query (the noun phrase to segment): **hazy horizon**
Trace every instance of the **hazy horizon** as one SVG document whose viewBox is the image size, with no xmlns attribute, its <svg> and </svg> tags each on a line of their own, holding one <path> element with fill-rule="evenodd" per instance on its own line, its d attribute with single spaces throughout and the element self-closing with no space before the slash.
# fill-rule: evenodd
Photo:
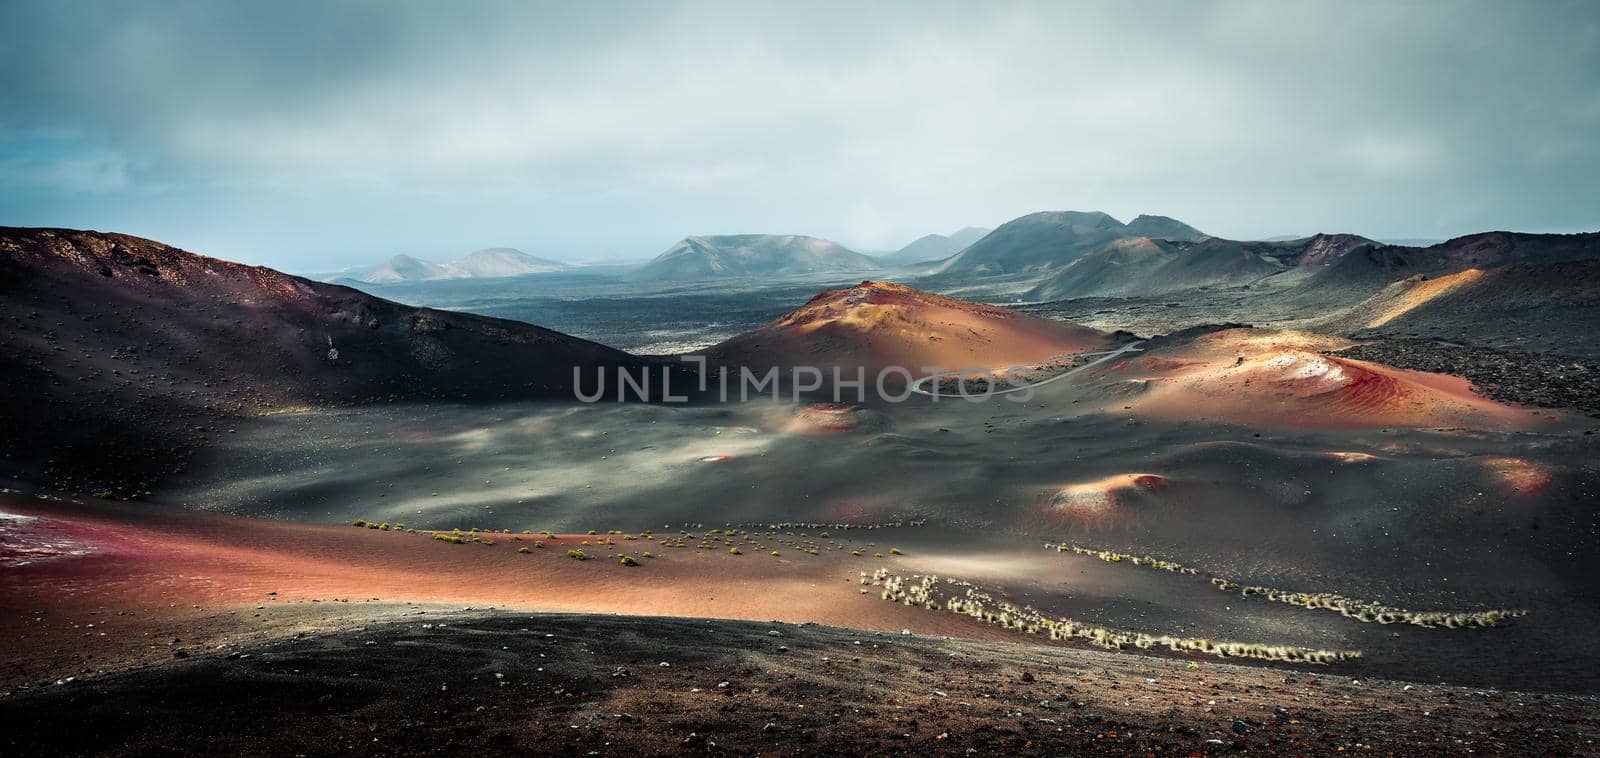
<svg viewBox="0 0 1600 758">
<path fill-rule="evenodd" d="M 399 253 L 439 262 L 494 246 L 567 261 L 648 259 L 689 234 L 804 233 L 868 252 L 892 251 L 926 234 L 997 224 L 1037 210 L 1102 210 L 1126 221 L 1141 213 L 1172 216 L 1215 236 L 1250 239 L 1344 231 L 1378 239 L 1446 238 L 1479 231 L 1577 232 L 1599 229 L 1600 5 L 1588 3 L 1406 5 L 1325 3 L 907 4 L 586 4 L 582 7 L 485 2 L 462 9 L 426 3 L 68 4 L 18 1 L 0 7 L 12 38 L 0 56 L 0 225 L 89 228 L 133 233 L 213 255 L 305 273 L 374 264 Z"/>
</svg>

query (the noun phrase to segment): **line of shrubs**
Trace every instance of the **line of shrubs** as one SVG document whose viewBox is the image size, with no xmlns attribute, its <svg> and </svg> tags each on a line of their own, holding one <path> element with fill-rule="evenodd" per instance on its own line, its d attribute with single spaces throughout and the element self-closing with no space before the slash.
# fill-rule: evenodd
<svg viewBox="0 0 1600 758">
<path fill-rule="evenodd" d="M 1074 545 L 1045 543 L 1045 549 L 1054 549 L 1058 552 L 1068 552 L 1097 558 L 1103 561 L 1114 563 L 1127 562 L 1137 565 L 1178 573 L 1194 575 L 1199 573 L 1198 569 L 1146 555 L 1142 556 L 1095 549 Z"/>
<path fill-rule="evenodd" d="M 900 520 L 889 522 L 866 523 L 784 522 L 772 523 L 752 522 L 736 525 L 744 528 L 764 530 L 819 529 L 848 530 L 871 530 L 889 528 L 921 527 L 927 524 L 927 518 L 920 519 Z"/>
<path fill-rule="evenodd" d="M 949 596 L 940 604 L 936 591 L 941 581 L 937 575 L 902 577 L 879 568 L 869 579 L 862 573 L 862 583 L 883 586 L 882 598 L 894 602 L 966 615 L 985 622 L 1029 634 L 1048 634 L 1052 640 L 1083 640 L 1110 650 L 1165 648 L 1175 652 L 1195 652 L 1213 655 L 1299 663 L 1327 664 L 1361 657 L 1361 651 L 1335 651 L 1295 647 L 1145 634 L 1086 624 L 1067 618 L 1049 618 L 1032 607 L 998 600 L 969 582 L 946 577 L 944 583 L 964 590 L 961 594 Z"/>
<path fill-rule="evenodd" d="M 1312 609 L 1333 610 L 1346 617 L 1369 623 L 1415 625 L 1427 628 L 1485 628 L 1497 626 L 1510 619 L 1526 615 L 1525 609 L 1498 609 L 1462 612 L 1436 611 L 1419 612 L 1385 606 L 1379 603 L 1352 598 L 1332 593 L 1308 593 L 1258 586 L 1245 585 L 1218 577 L 1211 580 L 1213 585 L 1224 591 L 1236 591 L 1245 597 L 1259 597 Z"/>
<path fill-rule="evenodd" d="M 1332 593 L 1310 593 L 1244 584 L 1221 577 L 1211 577 L 1211 583 L 1223 591 L 1236 591 L 1245 597 L 1261 597 L 1310 609 L 1334 610 L 1345 617 L 1368 623 L 1416 625 L 1427 628 L 1486 628 L 1500 625 L 1513 618 L 1526 615 L 1528 611 L 1520 609 L 1495 609 L 1483 611 L 1412 611 Z M 1098 558 L 1111 563 L 1125 562 L 1172 572 L 1194 575 L 1199 573 L 1198 569 L 1149 556 L 1139 556 L 1066 544 L 1045 543 L 1045 548 Z"/>
</svg>

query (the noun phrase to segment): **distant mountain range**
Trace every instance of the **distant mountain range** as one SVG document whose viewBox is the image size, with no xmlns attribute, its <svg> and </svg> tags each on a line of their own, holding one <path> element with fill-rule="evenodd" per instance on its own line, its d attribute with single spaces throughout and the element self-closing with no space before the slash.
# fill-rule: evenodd
<svg viewBox="0 0 1600 758">
<path fill-rule="evenodd" d="M 501 278 L 563 270 L 573 268 L 571 264 L 537 257 L 512 248 L 490 248 L 473 252 L 458 260 L 441 264 L 419 259 L 408 255 L 397 255 L 380 265 L 329 275 L 330 280 L 346 280 L 371 284 L 388 284 L 455 279 Z"/>
<path fill-rule="evenodd" d="M 1391 245 L 1350 234 L 1320 234 L 1297 240 L 1274 242 L 1238 241 L 1212 237 L 1196 243 L 1139 238 L 1116 240 L 1046 274 L 1028 294 L 1029 299 L 1052 300 L 1086 297 L 1123 297 L 1164 294 L 1199 288 L 1245 287 L 1260 283 L 1289 284 L 1306 293 L 1352 292 L 1364 297 L 1393 282 L 1413 276 L 1437 277 L 1475 269 L 1491 269 L 1518 264 L 1545 266 L 1600 257 L 1600 233 L 1566 235 L 1489 232 L 1461 237 L 1425 247 Z"/>
<path fill-rule="evenodd" d="M 932 261 L 942 259 L 959 252 L 989 234 L 992 229 L 977 227 L 966 227 L 950 235 L 930 234 L 913 241 L 896 252 L 874 256 L 880 261 L 887 264 L 898 265 Z"/>
<path fill-rule="evenodd" d="M 807 236 L 749 234 L 731 235 L 691 236 L 680 241 L 636 271 L 632 278 L 639 281 L 695 280 L 728 277 L 764 277 L 800 274 L 856 272 L 880 269 L 880 264 L 869 257 L 827 240 Z"/>
<path fill-rule="evenodd" d="M 939 275 L 967 275 L 988 276 L 1012 274 L 1041 273 L 1067 265 L 1088 253 L 1115 241 L 1140 238 L 1195 242 L 1207 239 L 1207 235 L 1181 222 L 1167 217 L 1142 215 L 1126 225 L 1104 212 L 1053 211 L 1030 214 L 1010 221 L 939 264 L 931 273 Z"/>
</svg>

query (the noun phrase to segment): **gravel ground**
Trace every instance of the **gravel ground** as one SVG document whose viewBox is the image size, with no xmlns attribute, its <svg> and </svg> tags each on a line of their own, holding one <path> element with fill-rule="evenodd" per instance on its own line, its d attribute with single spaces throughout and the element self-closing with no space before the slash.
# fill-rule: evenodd
<svg viewBox="0 0 1600 758">
<path fill-rule="evenodd" d="M 1532 406 L 1556 408 L 1572 408 L 1600 417 L 1600 364 L 1569 357 L 1464 346 L 1429 340 L 1389 340 L 1360 345 L 1340 352 L 1342 356 L 1381 363 L 1401 368 L 1458 375 L 1469 379 L 1478 391 L 1498 400 Z"/>
<path fill-rule="evenodd" d="M 1145 656 L 769 623 L 620 616 L 470 612 L 285 640 L 0 698 L 4 754 L 416 754 L 523 751 L 545 754 L 993 754 L 1256 752 L 1318 755 L 1361 750 L 1384 754 L 1466 753 L 1579 754 L 1596 752 L 1600 699 L 1390 682 Z"/>
</svg>

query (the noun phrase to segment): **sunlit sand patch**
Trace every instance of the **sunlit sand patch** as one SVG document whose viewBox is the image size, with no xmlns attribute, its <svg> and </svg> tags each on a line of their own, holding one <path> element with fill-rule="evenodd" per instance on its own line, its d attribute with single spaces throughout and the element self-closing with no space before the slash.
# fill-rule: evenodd
<svg viewBox="0 0 1600 758">
<path fill-rule="evenodd" d="M 487 478 L 460 478 L 408 492 L 392 492 L 385 500 L 388 509 L 371 511 L 386 518 L 403 520 L 471 509 L 483 509 L 486 503 L 518 503 L 550 497 L 580 497 L 587 493 L 603 493 L 606 497 L 656 485 L 668 477 L 685 474 L 694 466 L 759 456 L 770 447 L 776 436 L 754 428 L 730 426 L 685 430 L 672 438 L 672 444 L 640 446 L 626 435 L 589 435 L 584 439 L 611 440 L 593 448 L 561 452 L 512 470 L 476 471 Z"/>
<path fill-rule="evenodd" d="M 1194 345 L 1204 351 L 1234 350 L 1242 354 L 1289 350 L 1321 352 L 1339 350 L 1357 345 L 1353 341 L 1335 336 L 1295 330 L 1241 329 L 1229 329 L 1208 334 L 1196 339 Z"/>
<path fill-rule="evenodd" d="M 1373 328 L 1382 326 L 1399 317 L 1455 290 L 1478 281 L 1486 274 L 1483 270 L 1474 268 L 1432 279 L 1401 283 L 1390 287 L 1412 285 L 1392 300 L 1385 309 L 1375 315 L 1364 324 L 1365 328 Z"/>
<path fill-rule="evenodd" d="M 882 414 L 872 410 L 848 404 L 812 403 L 796 407 L 781 424 L 781 429 L 787 433 L 828 433 L 881 430 L 886 425 L 886 420 Z"/>
<path fill-rule="evenodd" d="M 1019 551 L 1010 551 L 1002 553 L 985 552 L 954 555 L 917 555 L 914 564 L 917 570 L 940 575 L 957 575 L 988 580 L 1011 580 L 1021 576 L 1041 576 L 1052 566 L 1050 560 L 1042 560 L 1036 555 Z"/>
<path fill-rule="evenodd" d="M 1504 486 L 1513 492 L 1523 496 L 1530 496 L 1538 493 L 1547 488 L 1551 480 L 1551 472 L 1546 468 L 1529 460 L 1513 457 L 1495 456 L 1480 459 L 1480 463 Z"/>
<path fill-rule="evenodd" d="M 429 430 L 401 429 L 390 434 L 395 439 L 404 443 L 418 445 L 429 445 L 438 444 L 441 440 L 437 433 Z"/>
<path fill-rule="evenodd" d="M 1330 451 L 1325 454 L 1338 461 L 1345 463 L 1364 463 L 1379 460 L 1377 456 L 1366 453 L 1346 451 Z"/>
<path fill-rule="evenodd" d="M 1110 491 L 1090 486 L 1076 485 L 1059 490 L 1052 499 L 1051 504 L 1054 508 L 1078 513 L 1097 514 L 1109 511 L 1116 503 L 1114 495 Z"/>
<path fill-rule="evenodd" d="M 1130 498 L 1144 493 L 1158 492 L 1168 487 L 1168 480 L 1160 475 L 1145 473 L 1131 473 L 1111 476 L 1103 479 L 1064 486 L 1048 496 L 1047 507 L 1049 511 L 1087 522 L 1092 522 L 1115 519 L 1120 506 L 1127 504 Z"/>
<path fill-rule="evenodd" d="M 459 452 L 466 453 L 476 452 L 489 448 L 496 440 L 497 434 L 495 430 L 486 427 L 466 430 L 444 436 L 439 441 L 456 445 Z"/>
<path fill-rule="evenodd" d="M 300 405 L 289 405 L 266 409 L 257 413 L 258 417 L 268 417 L 282 415 L 288 415 L 311 412 L 318 410 L 312 406 Z"/>
<path fill-rule="evenodd" d="M 101 551 L 93 541 L 78 533 L 67 524 L 57 520 L 0 511 L 0 567 L 15 568 L 91 555 Z"/>
</svg>

